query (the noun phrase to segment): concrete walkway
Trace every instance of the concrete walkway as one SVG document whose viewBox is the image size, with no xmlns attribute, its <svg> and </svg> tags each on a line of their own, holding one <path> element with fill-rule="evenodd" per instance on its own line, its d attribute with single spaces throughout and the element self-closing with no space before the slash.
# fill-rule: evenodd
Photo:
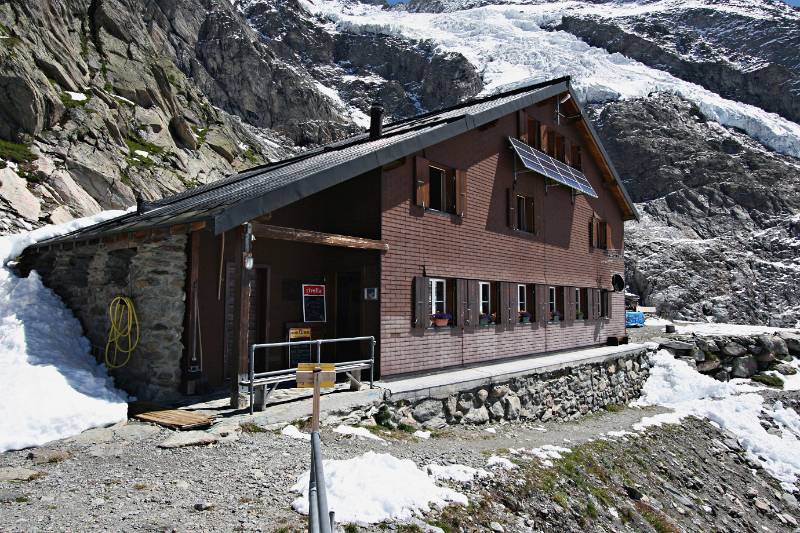
<svg viewBox="0 0 800 533">
<path fill-rule="evenodd" d="M 489 363 L 470 367 L 412 376 L 378 381 L 376 385 L 387 390 L 387 395 L 392 401 L 428 398 L 444 399 L 456 392 L 508 381 L 514 377 L 543 373 L 584 364 L 600 362 L 644 350 L 644 344 L 630 344 L 619 346 L 604 346 L 573 350 L 494 363 Z"/>
</svg>

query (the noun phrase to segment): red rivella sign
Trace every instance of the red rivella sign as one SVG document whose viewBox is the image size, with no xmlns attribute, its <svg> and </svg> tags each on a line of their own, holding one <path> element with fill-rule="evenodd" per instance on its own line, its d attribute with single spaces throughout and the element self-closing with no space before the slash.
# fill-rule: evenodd
<svg viewBox="0 0 800 533">
<path fill-rule="evenodd" d="M 315 285 L 303 284 L 303 296 L 325 296 L 325 285 Z"/>
</svg>

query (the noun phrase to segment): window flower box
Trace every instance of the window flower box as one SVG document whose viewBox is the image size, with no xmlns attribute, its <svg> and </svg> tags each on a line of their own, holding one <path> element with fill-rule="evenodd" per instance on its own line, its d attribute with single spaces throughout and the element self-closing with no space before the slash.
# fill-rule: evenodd
<svg viewBox="0 0 800 533">
<path fill-rule="evenodd" d="M 531 315 L 529 312 L 523 311 L 519 313 L 519 317 L 520 323 L 530 323 L 531 321 Z"/>
<path fill-rule="evenodd" d="M 431 315 L 431 321 L 434 327 L 448 327 L 452 319 L 452 315 L 445 313 L 436 313 Z"/>
</svg>

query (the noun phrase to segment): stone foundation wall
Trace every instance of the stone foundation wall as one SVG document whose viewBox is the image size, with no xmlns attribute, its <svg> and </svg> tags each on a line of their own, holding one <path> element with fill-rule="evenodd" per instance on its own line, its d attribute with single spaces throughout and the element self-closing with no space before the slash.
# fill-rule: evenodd
<svg viewBox="0 0 800 533">
<path fill-rule="evenodd" d="M 506 382 L 459 392 L 444 399 L 425 399 L 413 402 L 403 401 L 397 402 L 387 401 L 373 414 L 379 422 L 420 426 L 427 429 L 437 429 L 449 424 L 483 424 L 491 421 L 508 420 L 571 420 L 613 404 L 624 404 L 638 397 L 649 374 L 649 365 L 645 348 L 639 351 L 600 362 L 596 362 L 513 378 Z"/>
<path fill-rule="evenodd" d="M 136 247 L 110 250 L 101 244 L 80 246 L 69 250 L 27 251 L 23 256 L 20 268 L 23 274 L 34 269 L 40 274 L 45 284 L 59 295 L 79 319 L 99 361 L 103 361 L 110 324 L 107 307 L 116 295 L 130 296 L 135 305 L 141 328 L 140 341 L 129 362 L 122 368 L 109 370 L 117 386 L 141 400 L 163 401 L 178 397 L 181 378 L 181 358 L 184 350 L 183 341 L 187 255 L 186 251 L 187 235 L 174 235 L 152 242 L 139 243 Z M 117 362 L 122 362 L 126 354 L 120 354 Z"/>
</svg>

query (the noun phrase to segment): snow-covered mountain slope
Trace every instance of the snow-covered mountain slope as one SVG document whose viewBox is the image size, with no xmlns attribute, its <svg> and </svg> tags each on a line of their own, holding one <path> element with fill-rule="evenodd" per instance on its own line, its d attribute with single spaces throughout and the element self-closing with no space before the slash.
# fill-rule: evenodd
<svg viewBox="0 0 800 533">
<path fill-rule="evenodd" d="M 698 84 L 679 79 L 667 72 L 649 67 L 635 60 L 587 44 L 569 32 L 548 30 L 559 23 L 565 14 L 612 13 L 621 9 L 626 13 L 641 13 L 651 9 L 663 13 L 673 2 L 611 4 L 578 2 L 519 3 L 512 5 L 491 5 L 442 13 L 422 13 L 339 0 L 318 0 L 302 4 L 310 11 L 331 21 L 331 31 L 380 34 L 434 42 L 443 50 L 464 55 L 483 75 L 485 93 L 529 79 L 547 79 L 568 75 L 572 76 L 576 92 L 585 103 L 598 103 L 613 100 L 646 96 L 653 91 L 675 93 L 695 104 L 708 119 L 742 130 L 777 151 L 800 158 L 800 125 L 757 107 L 724 98 Z M 728 5 L 726 9 L 747 12 Z"/>
<path fill-rule="evenodd" d="M 647 1 L 564 1 L 415 0 L 388 8 L 377 3 L 345 0 L 306 0 L 301 4 L 320 19 L 321 26 L 332 35 L 344 33 L 402 38 L 436 44 L 434 49 L 464 55 L 482 76 L 484 94 L 527 81 L 570 75 L 579 98 L 587 105 L 635 201 L 639 202 L 644 221 L 629 226 L 627 260 L 629 282 L 648 304 L 657 305 L 663 313 L 684 318 L 794 325 L 800 320 L 800 305 L 793 281 L 800 270 L 800 248 L 796 218 L 800 210 L 800 126 L 797 122 L 799 11 L 776 1 L 663 0 Z"/>
</svg>

